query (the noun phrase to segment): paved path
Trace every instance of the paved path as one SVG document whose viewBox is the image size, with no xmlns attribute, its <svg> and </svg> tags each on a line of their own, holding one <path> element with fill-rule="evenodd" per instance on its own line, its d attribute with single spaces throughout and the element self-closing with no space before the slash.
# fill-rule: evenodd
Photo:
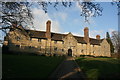
<svg viewBox="0 0 120 80">
<path fill-rule="evenodd" d="M 79 80 L 77 79 L 81 80 L 85 80 L 85 79 L 79 67 L 75 61 L 73 57 L 67 57 L 66 60 L 63 61 L 58 67 L 51 75 L 49 78 L 57 79 L 58 80 L 71 79 L 76 79 Z"/>
</svg>

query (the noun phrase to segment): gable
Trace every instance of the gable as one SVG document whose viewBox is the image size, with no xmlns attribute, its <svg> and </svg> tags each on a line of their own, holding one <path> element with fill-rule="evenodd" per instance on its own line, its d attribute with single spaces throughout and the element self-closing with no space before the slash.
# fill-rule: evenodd
<svg viewBox="0 0 120 80">
<path fill-rule="evenodd" d="M 101 44 L 105 44 L 109 45 L 109 44 L 106 39 L 103 39 L 101 43 Z"/>
<path fill-rule="evenodd" d="M 66 35 L 63 40 L 64 40 L 64 43 L 67 44 L 72 45 L 72 46 L 77 44 L 77 41 L 71 33 L 70 33 Z"/>
</svg>

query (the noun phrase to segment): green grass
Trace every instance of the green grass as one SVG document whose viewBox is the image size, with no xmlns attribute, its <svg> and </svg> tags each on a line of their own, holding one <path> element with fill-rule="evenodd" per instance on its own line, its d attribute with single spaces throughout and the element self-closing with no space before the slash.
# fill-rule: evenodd
<svg viewBox="0 0 120 80">
<path fill-rule="evenodd" d="M 77 58 L 76 61 L 80 67 L 82 71 L 86 74 L 86 77 L 90 80 L 104 80 L 102 79 L 107 80 L 112 80 L 110 79 L 115 80 L 116 80 L 120 79 L 120 60 L 111 58 Z"/>
<path fill-rule="evenodd" d="M 48 77 L 61 62 L 61 60 L 62 62 L 64 58 L 62 57 L 53 57 L 39 56 L 23 55 L 13 55 L 3 54 L 2 57 L 2 67 L 3 67 L 2 71 L 3 69 L 2 74 L 3 78 L 48 78 Z"/>
</svg>

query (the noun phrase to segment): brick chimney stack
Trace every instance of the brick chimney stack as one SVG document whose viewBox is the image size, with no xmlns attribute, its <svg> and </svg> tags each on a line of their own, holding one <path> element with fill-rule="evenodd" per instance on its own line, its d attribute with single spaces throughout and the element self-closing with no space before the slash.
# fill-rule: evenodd
<svg viewBox="0 0 120 80">
<path fill-rule="evenodd" d="M 50 39 L 51 37 L 51 21 L 49 19 L 46 23 L 46 38 Z"/>
<path fill-rule="evenodd" d="M 88 27 L 85 27 L 84 30 L 84 40 L 87 42 L 85 43 L 89 43 L 89 31 Z"/>
<path fill-rule="evenodd" d="M 96 35 L 96 39 L 99 40 L 100 40 L 100 35 Z"/>
</svg>

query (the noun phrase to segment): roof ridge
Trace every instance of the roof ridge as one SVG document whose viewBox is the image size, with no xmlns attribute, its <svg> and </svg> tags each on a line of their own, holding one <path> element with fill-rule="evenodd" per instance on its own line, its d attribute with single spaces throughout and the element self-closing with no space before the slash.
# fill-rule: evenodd
<svg viewBox="0 0 120 80">
<path fill-rule="evenodd" d="M 24 29 L 30 31 L 41 32 L 46 32 L 44 31 L 40 31 L 36 30 Z"/>
<path fill-rule="evenodd" d="M 82 36 L 77 36 L 73 35 L 74 37 L 78 37 L 83 38 Z"/>
<path fill-rule="evenodd" d="M 38 32 L 47 32 L 45 31 L 41 31 L 35 30 L 25 29 L 25 30 Z M 65 34 L 52 32 L 51 33 L 56 34 L 67 35 Z"/>
</svg>

